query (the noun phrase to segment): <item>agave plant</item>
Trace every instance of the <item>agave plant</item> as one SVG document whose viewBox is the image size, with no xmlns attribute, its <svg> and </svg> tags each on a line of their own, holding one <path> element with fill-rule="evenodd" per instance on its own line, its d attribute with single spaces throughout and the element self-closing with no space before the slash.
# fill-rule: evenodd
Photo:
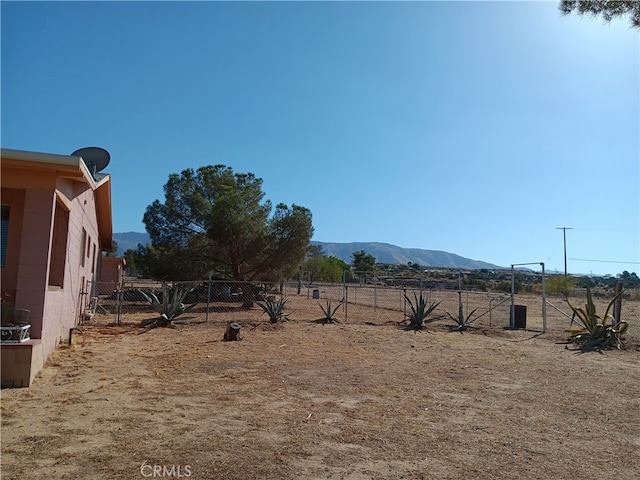
<svg viewBox="0 0 640 480">
<path fill-rule="evenodd" d="M 160 318 L 153 321 L 148 325 L 155 326 L 167 326 L 171 325 L 174 319 L 180 315 L 190 310 L 198 304 L 196 303 L 186 306 L 183 303 L 186 296 L 192 289 L 176 287 L 173 291 L 166 283 L 162 283 L 162 291 L 161 300 L 156 296 L 154 292 L 146 292 L 140 289 L 140 292 L 143 296 L 153 307 L 160 315 Z"/>
<path fill-rule="evenodd" d="M 263 314 L 266 313 L 269 317 L 270 323 L 276 323 L 288 314 L 284 314 L 284 308 L 286 303 L 286 299 L 276 299 L 273 295 L 272 297 L 268 297 L 262 302 L 256 302 L 263 309 Z"/>
<path fill-rule="evenodd" d="M 466 330 L 471 329 L 475 329 L 479 328 L 470 321 L 470 320 L 473 315 L 477 309 L 472 310 L 466 317 L 464 315 L 462 302 L 459 302 L 459 308 L 458 315 L 459 316 L 455 317 L 448 312 L 446 312 L 448 317 L 454 321 L 456 325 L 450 327 L 451 331 L 458 331 L 461 333 Z"/>
<path fill-rule="evenodd" d="M 565 330 L 570 335 L 568 341 L 579 346 L 582 351 L 594 350 L 599 351 L 614 347 L 620 349 L 623 345 L 623 337 L 629 327 L 627 321 L 616 320 L 609 312 L 617 299 L 621 296 L 623 292 L 621 292 L 610 301 L 603 317 L 597 314 L 595 305 L 593 302 L 590 288 L 587 288 L 587 302 L 584 307 L 577 308 L 572 306 L 568 300 L 566 300 L 573 312 L 570 328 Z M 575 322 L 579 326 L 575 328 L 571 328 Z"/>
<path fill-rule="evenodd" d="M 319 320 L 323 324 L 338 322 L 339 323 L 338 319 L 335 316 L 335 314 L 340 307 L 341 307 L 343 303 L 341 300 L 335 308 L 332 308 L 331 300 L 329 298 L 324 305 L 318 303 L 324 315 L 325 316 Z"/>
<path fill-rule="evenodd" d="M 404 297 L 410 308 L 410 313 L 406 315 L 409 322 L 408 328 L 410 329 L 419 330 L 425 327 L 425 323 L 432 322 L 444 318 L 441 316 L 430 317 L 434 310 L 439 306 L 440 302 L 428 304 L 426 299 L 421 292 L 419 297 L 414 293 L 415 304 L 405 293 Z"/>
</svg>

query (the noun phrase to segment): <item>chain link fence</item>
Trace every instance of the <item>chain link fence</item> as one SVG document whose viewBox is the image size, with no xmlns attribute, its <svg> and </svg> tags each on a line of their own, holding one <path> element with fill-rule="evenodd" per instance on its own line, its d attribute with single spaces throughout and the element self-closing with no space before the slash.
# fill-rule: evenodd
<svg viewBox="0 0 640 480">
<path fill-rule="evenodd" d="M 102 323 L 126 323 L 143 321 L 158 315 L 152 304 L 148 300 L 152 295 L 162 303 L 164 294 L 172 297 L 177 290 L 188 291 L 183 301 L 186 306 L 196 304 L 176 320 L 187 322 L 222 322 L 242 320 L 244 324 L 268 319 L 256 303 L 263 302 L 269 297 L 286 299 L 285 309 L 290 320 L 313 321 L 323 317 L 323 310 L 330 304 L 332 309 L 339 305 L 336 315 L 339 321 L 353 323 L 403 323 L 410 308 L 407 303 L 407 298 L 414 302 L 421 295 L 425 297 L 428 303 L 439 303 L 432 315 L 446 317 L 448 313 L 457 317 L 460 301 L 466 316 L 475 310 L 472 317 L 477 325 L 483 327 L 505 327 L 509 325 L 509 296 L 502 294 L 452 290 L 427 289 L 351 284 L 321 284 L 305 285 L 299 282 L 257 283 L 224 281 L 184 282 L 158 282 L 146 280 L 125 281 L 121 286 L 97 282 L 88 286 L 84 317 L 86 322 L 100 319 Z"/>
<path fill-rule="evenodd" d="M 159 314 L 148 300 L 153 295 L 160 303 L 167 294 L 171 299 L 177 290 L 188 291 L 183 301 L 189 310 L 176 318 L 174 323 L 210 323 L 223 326 L 233 321 L 245 326 L 269 323 L 269 318 L 257 304 L 270 298 L 287 300 L 284 310 L 289 321 L 321 321 L 329 304 L 332 310 L 339 306 L 335 313 L 336 320 L 343 323 L 381 325 L 385 324 L 404 325 L 410 309 L 407 298 L 413 303 L 422 295 L 429 304 L 438 303 L 431 316 L 441 318 L 426 328 L 433 329 L 455 325 L 449 315 L 457 318 L 461 304 L 464 316 L 479 328 L 490 329 L 525 328 L 529 331 L 549 333 L 559 338 L 566 338 L 565 329 L 571 326 L 572 311 L 568 302 L 577 307 L 583 307 L 586 301 L 586 290 L 575 289 L 569 298 L 560 295 L 543 297 L 541 293 L 517 293 L 512 298 L 510 294 L 459 290 L 455 288 L 426 288 L 350 283 L 323 284 L 319 283 L 308 285 L 296 281 L 275 283 L 219 281 L 183 282 L 164 282 L 136 279 L 126 281 L 121 285 L 97 282 L 87 285 L 82 319 L 85 324 L 97 323 L 101 324 L 140 323 L 158 318 Z M 640 293 L 637 289 L 624 292 L 621 313 L 621 318 L 629 323 L 628 337 L 633 337 L 633 343 L 640 344 Z M 612 296 L 604 294 L 594 297 L 598 313 L 603 314 Z M 513 301 L 515 315 L 511 314 Z"/>
</svg>

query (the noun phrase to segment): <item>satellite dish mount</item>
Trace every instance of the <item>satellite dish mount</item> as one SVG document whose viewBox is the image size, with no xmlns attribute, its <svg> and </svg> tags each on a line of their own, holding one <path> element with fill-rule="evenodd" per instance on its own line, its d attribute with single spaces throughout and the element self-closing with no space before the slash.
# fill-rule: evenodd
<svg viewBox="0 0 640 480">
<path fill-rule="evenodd" d="M 92 176 L 95 177 L 95 173 L 102 171 L 110 163 L 110 156 L 109 152 L 102 148 L 98 147 L 85 147 L 75 151 L 70 155 L 81 157 L 89 169 Z"/>
</svg>

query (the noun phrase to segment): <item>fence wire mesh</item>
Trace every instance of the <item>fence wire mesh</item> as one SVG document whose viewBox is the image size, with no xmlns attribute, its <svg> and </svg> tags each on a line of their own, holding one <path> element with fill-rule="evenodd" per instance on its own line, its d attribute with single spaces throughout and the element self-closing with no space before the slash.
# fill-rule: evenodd
<svg viewBox="0 0 640 480">
<path fill-rule="evenodd" d="M 424 289 L 352 284 L 324 284 L 304 285 L 298 282 L 256 283 L 223 281 L 199 282 L 161 282 L 137 280 L 125 282 L 120 286 L 108 283 L 95 283 L 88 286 L 84 319 L 90 320 L 97 316 L 103 318 L 111 317 L 111 323 L 144 321 L 159 314 L 148 300 L 152 293 L 161 303 L 165 293 L 171 296 L 179 289 L 188 291 L 183 301 L 185 305 L 196 305 L 176 320 L 186 322 L 224 322 L 241 320 L 246 323 L 268 320 L 263 311 L 256 303 L 266 301 L 269 297 L 286 299 L 285 311 L 289 320 L 319 320 L 330 302 L 332 309 L 340 305 L 335 315 L 339 321 L 355 323 L 403 323 L 408 309 L 407 298 L 413 302 L 421 295 L 430 303 L 439 303 L 432 315 L 445 317 L 447 313 L 457 316 L 460 301 L 466 316 L 474 310 L 473 322 L 482 327 L 505 327 L 509 325 L 509 297 L 503 294 L 450 290 Z"/>
<path fill-rule="evenodd" d="M 333 310 L 339 305 L 334 315 L 337 321 L 354 324 L 406 324 L 406 315 L 410 310 L 407 299 L 413 302 L 422 295 L 428 304 L 438 303 L 431 316 L 443 317 L 440 321 L 428 325 L 427 329 L 442 328 L 455 325 L 447 314 L 457 317 L 461 305 L 465 318 L 470 315 L 471 322 L 479 328 L 511 328 L 515 326 L 512 321 L 511 308 L 512 302 L 524 316 L 524 324 L 519 326 L 535 332 L 546 332 L 566 337 L 565 330 L 571 326 L 572 311 L 568 302 L 577 307 L 585 306 L 586 291 L 576 289 L 568 299 L 560 295 L 543 297 L 541 293 L 517 293 L 512 299 L 510 294 L 459 290 L 452 288 L 425 288 L 361 284 L 304 284 L 300 282 L 258 283 L 223 281 L 179 282 L 164 282 L 136 279 L 119 284 L 94 282 L 87 285 L 82 321 L 105 324 L 138 323 L 158 318 L 159 314 L 147 298 L 152 294 L 161 302 L 165 293 L 170 296 L 180 289 L 189 291 L 182 302 L 193 307 L 175 319 L 175 323 L 197 323 L 206 322 L 223 325 L 233 321 L 245 326 L 270 321 L 258 304 L 271 298 L 287 300 L 284 310 L 289 321 L 321 321 L 329 301 Z M 636 290 L 623 294 L 622 319 L 629 322 L 628 337 L 640 338 L 640 295 Z M 594 296 L 598 313 L 604 314 L 611 295 Z"/>
</svg>

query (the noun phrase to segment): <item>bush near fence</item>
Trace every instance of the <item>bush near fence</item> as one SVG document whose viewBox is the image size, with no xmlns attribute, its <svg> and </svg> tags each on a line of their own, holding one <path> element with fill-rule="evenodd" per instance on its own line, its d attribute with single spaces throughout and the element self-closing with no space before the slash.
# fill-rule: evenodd
<svg viewBox="0 0 640 480">
<path fill-rule="evenodd" d="M 466 313 L 477 308 L 475 316 L 479 325 L 488 327 L 509 325 L 509 297 L 503 294 L 495 294 L 484 292 L 460 292 L 456 290 L 426 289 L 366 285 L 322 284 L 304 285 L 294 282 L 266 283 L 251 283 L 254 301 L 264 300 L 268 296 L 279 296 L 286 299 L 290 319 L 305 319 L 312 320 L 321 315 L 321 306 L 330 300 L 334 305 L 343 302 L 338 314 L 344 322 L 401 323 L 407 310 L 405 295 L 413 300 L 414 296 L 424 295 L 428 301 L 441 303 L 434 314 L 443 315 L 448 312 L 457 314 L 460 297 Z M 249 322 L 261 320 L 262 310 L 258 308 L 249 309 L 243 308 L 243 282 L 219 281 L 203 282 L 178 282 L 170 284 L 173 288 L 182 287 L 191 290 L 184 300 L 186 304 L 199 303 L 188 315 L 201 321 L 203 314 L 209 320 L 215 320 L 216 316 L 235 311 L 241 311 Z M 137 321 L 141 316 L 156 315 L 155 311 L 141 292 L 152 293 L 162 300 L 162 282 L 137 280 L 124 283 L 121 288 L 115 289 L 112 285 L 96 284 L 86 290 L 99 293 L 92 296 L 96 302 L 96 314 L 103 316 L 113 316 L 113 323 Z"/>
<path fill-rule="evenodd" d="M 226 324 L 229 320 L 247 324 L 268 320 L 257 305 L 247 309 L 243 304 L 246 291 L 250 291 L 254 303 L 271 296 L 287 299 L 285 310 L 290 321 L 312 321 L 322 317 L 322 307 L 330 300 L 333 306 L 343 302 L 336 315 L 342 323 L 403 324 L 408 308 L 405 295 L 413 301 L 414 296 L 424 295 L 429 303 L 439 303 L 433 315 L 446 317 L 447 312 L 457 317 L 459 302 L 462 302 L 465 316 L 475 310 L 471 320 L 480 328 L 508 328 L 511 324 L 511 295 L 504 293 L 458 290 L 454 288 L 428 288 L 359 284 L 326 284 L 316 283 L 309 285 L 298 282 L 267 283 L 263 282 L 201 281 L 197 282 L 168 282 L 172 288 L 188 288 L 190 292 L 185 299 L 186 304 L 197 304 L 188 314 L 178 317 L 177 322 L 208 322 Z M 88 284 L 86 306 L 91 315 L 84 314 L 85 321 L 96 317 L 109 323 L 137 322 L 156 317 L 157 313 L 141 292 L 152 292 L 161 299 L 163 282 L 137 279 L 124 282 L 121 286 L 100 283 Z M 560 334 L 571 325 L 571 310 L 565 298 L 560 296 L 548 296 L 545 302 L 547 331 Z M 514 304 L 526 307 L 526 329 L 541 332 L 544 325 L 542 295 L 534 293 L 519 294 L 514 295 Z M 640 297 L 637 292 L 625 292 L 622 317 L 630 323 L 629 335 L 634 336 L 640 331 Z M 582 306 L 586 300 L 586 290 L 574 289 L 569 300 L 574 306 Z M 603 295 L 595 298 L 600 313 L 604 313 L 609 299 Z M 443 321 L 438 323 L 444 325 L 451 322 Z"/>
</svg>

